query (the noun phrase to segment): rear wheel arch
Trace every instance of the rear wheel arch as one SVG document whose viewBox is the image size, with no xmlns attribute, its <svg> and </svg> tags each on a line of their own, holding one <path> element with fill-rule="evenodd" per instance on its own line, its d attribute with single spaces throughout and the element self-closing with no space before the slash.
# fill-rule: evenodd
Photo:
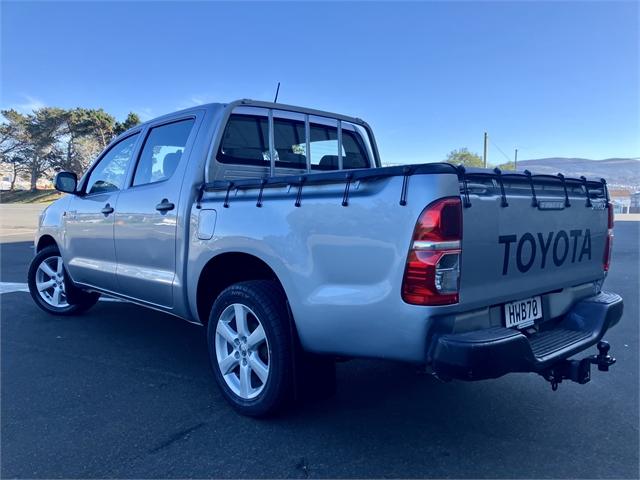
<svg viewBox="0 0 640 480">
<path fill-rule="evenodd" d="M 274 270 L 263 260 L 253 255 L 240 252 L 228 252 L 216 256 L 209 260 L 201 271 L 197 286 L 196 300 L 198 317 L 204 326 L 208 323 L 210 311 L 215 301 L 223 290 L 232 285 L 241 282 L 255 280 L 274 280 L 282 290 L 287 299 L 286 291 Z"/>
</svg>

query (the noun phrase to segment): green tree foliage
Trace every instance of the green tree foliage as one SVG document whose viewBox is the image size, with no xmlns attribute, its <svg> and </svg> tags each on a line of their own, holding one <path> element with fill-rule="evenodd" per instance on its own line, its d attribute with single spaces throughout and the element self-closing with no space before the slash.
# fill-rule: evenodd
<svg viewBox="0 0 640 480">
<path fill-rule="evenodd" d="M 498 165 L 498 168 L 503 171 L 514 170 L 516 169 L 516 166 L 514 162 L 508 162 Z"/>
<path fill-rule="evenodd" d="M 0 153 L 2 161 L 6 161 L 6 156 L 19 149 L 26 141 L 26 131 L 27 117 L 24 115 L 12 109 L 10 110 L 5 110 L 0 112 L 6 121 L 0 125 Z"/>
<path fill-rule="evenodd" d="M 22 176 L 27 173 L 25 164 L 23 160 L 24 149 L 28 144 L 28 137 L 26 128 L 28 121 L 28 117 L 12 109 L 1 111 L 0 114 L 6 121 L 0 125 L 0 162 L 10 164 L 12 171 L 11 184 L 10 188 L 13 190 L 17 177 Z"/>
<path fill-rule="evenodd" d="M 116 125 L 116 121 L 114 117 L 106 112 L 102 109 L 95 110 L 87 110 L 87 120 L 90 125 L 91 131 L 98 141 L 102 149 L 106 147 L 110 141 L 116 134 L 115 129 Z"/>
<path fill-rule="evenodd" d="M 483 167 L 483 160 L 478 154 L 471 152 L 466 148 L 459 148 L 461 149 L 451 151 L 447 156 L 445 162 L 457 165 L 463 164 L 466 167 Z"/>
<path fill-rule="evenodd" d="M 134 112 L 130 112 L 126 118 L 123 122 L 116 122 L 115 127 L 115 135 L 119 135 L 129 129 L 141 123 L 140 117 Z"/>
<path fill-rule="evenodd" d="M 31 114 L 24 114 L 11 110 L 0 111 L 3 120 L 0 126 L 0 162 L 9 163 L 13 166 L 13 188 L 16 177 L 29 177 L 32 190 L 36 189 L 37 180 L 44 175 L 50 176 L 55 170 L 68 170 L 80 175 L 84 172 L 99 152 L 104 149 L 116 135 L 140 123 L 140 117 L 132 111 L 123 122 L 117 122 L 115 118 L 102 109 L 90 109 L 78 108 L 67 110 L 51 107 L 36 109 Z"/>
<path fill-rule="evenodd" d="M 80 108 L 66 111 L 64 136 L 60 139 L 64 150 L 64 157 L 56 167 L 62 170 L 71 171 L 79 175 L 88 167 L 91 161 L 100 151 L 103 147 L 103 141 L 108 142 L 112 135 L 107 132 L 114 129 L 115 121 L 114 119 L 109 126 L 109 118 L 105 123 L 103 115 L 99 111 Z M 110 136 L 103 140 L 103 134 Z"/>
<path fill-rule="evenodd" d="M 64 125 L 66 113 L 64 110 L 53 107 L 45 107 L 34 111 L 33 114 L 29 115 L 26 129 L 29 141 L 24 150 L 25 155 L 24 160 L 27 164 L 30 175 L 30 184 L 33 192 L 36 188 L 38 178 L 56 165 L 60 160 L 62 156 L 62 152 L 59 146 L 60 139 L 64 132 Z"/>
</svg>

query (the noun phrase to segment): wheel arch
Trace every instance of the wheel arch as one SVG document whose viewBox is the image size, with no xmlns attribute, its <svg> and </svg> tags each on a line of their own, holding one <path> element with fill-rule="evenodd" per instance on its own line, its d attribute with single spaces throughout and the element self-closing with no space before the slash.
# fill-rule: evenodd
<svg viewBox="0 0 640 480">
<path fill-rule="evenodd" d="M 265 261 L 251 254 L 242 252 L 224 252 L 210 259 L 203 268 L 198 279 L 196 295 L 196 302 L 198 318 L 203 325 L 207 325 L 211 308 L 216 299 L 223 290 L 233 284 L 244 281 L 255 280 L 273 280 L 278 284 L 288 300 L 285 288 L 275 272 Z"/>
<path fill-rule="evenodd" d="M 50 246 L 54 246 L 59 249 L 58 245 L 56 241 L 52 236 L 48 234 L 44 234 L 39 238 L 37 243 L 36 246 L 36 253 L 37 253 L 41 251 L 45 248 Z"/>
</svg>

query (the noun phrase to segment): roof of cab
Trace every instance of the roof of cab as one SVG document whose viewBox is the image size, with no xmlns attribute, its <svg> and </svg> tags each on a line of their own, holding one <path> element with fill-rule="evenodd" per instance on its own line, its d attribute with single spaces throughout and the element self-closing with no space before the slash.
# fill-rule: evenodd
<svg viewBox="0 0 640 480">
<path fill-rule="evenodd" d="M 370 129 L 369 125 L 362 119 L 341 114 L 292 105 L 247 99 L 240 99 L 227 103 L 209 103 L 195 106 L 166 114 L 149 120 L 133 127 L 114 138 L 114 141 L 128 135 L 134 131 L 138 131 L 143 128 L 148 124 L 155 123 L 159 121 L 166 120 L 191 112 L 206 110 L 209 111 L 218 111 L 222 109 L 232 109 L 239 106 L 251 106 L 270 109 L 282 110 L 317 116 L 333 118 L 364 126 Z"/>
</svg>

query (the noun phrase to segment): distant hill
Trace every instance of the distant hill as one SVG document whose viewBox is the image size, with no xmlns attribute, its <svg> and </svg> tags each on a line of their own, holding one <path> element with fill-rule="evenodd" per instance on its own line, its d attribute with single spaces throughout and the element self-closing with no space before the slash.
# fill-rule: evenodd
<svg viewBox="0 0 640 480">
<path fill-rule="evenodd" d="M 578 176 L 583 175 L 590 177 L 605 178 L 611 186 L 636 191 L 640 190 L 640 159 L 628 158 L 613 158 L 601 160 L 593 160 L 581 158 L 545 158 L 518 161 L 518 170 L 527 169 L 535 173 L 553 174 L 562 173 L 569 176 Z"/>
</svg>

